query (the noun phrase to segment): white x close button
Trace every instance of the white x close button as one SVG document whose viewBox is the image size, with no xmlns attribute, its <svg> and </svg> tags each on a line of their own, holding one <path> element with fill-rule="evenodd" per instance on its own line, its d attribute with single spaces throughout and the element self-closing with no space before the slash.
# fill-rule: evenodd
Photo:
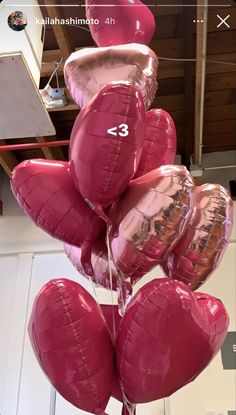
<svg viewBox="0 0 236 415">
<path fill-rule="evenodd" d="M 228 15 L 224 18 L 223 18 L 219 15 L 216 16 L 220 19 L 220 22 L 217 27 L 218 28 L 222 26 L 223 24 L 228 28 L 230 28 L 230 26 L 227 22 L 228 18 L 229 20 L 230 15 Z"/>
</svg>

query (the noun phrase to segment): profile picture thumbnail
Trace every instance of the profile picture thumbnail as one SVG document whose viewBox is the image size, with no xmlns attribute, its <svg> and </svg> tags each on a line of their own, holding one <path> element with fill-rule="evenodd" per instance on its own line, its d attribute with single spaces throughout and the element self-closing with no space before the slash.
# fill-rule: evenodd
<svg viewBox="0 0 236 415">
<path fill-rule="evenodd" d="M 23 12 L 19 11 L 15 11 L 11 13 L 8 18 L 8 24 L 11 29 L 18 32 L 24 30 L 27 25 L 27 18 Z"/>
</svg>

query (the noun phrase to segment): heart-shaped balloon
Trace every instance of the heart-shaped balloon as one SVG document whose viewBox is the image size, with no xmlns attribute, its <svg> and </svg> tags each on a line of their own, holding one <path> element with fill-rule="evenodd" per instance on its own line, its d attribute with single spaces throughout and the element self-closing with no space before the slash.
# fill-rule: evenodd
<svg viewBox="0 0 236 415">
<path fill-rule="evenodd" d="M 177 141 L 175 125 L 173 120 L 169 113 L 161 109 L 152 109 L 146 113 L 146 123 L 144 145 L 142 154 L 135 177 L 141 176 L 151 171 L 164 165 L 169 165 L 174 164 L 176 156 L 176 149 Z"/>
<path fill-rule="evenodd" d="M 183 283 L 166 279 L 156 279 L 141 288 L 129 304 L 125 315 L 121 322 L 116 345 L 118 370 L 125 393 L 129 401 L 133 403 L 143 403 L 163 398 L 169 396 L 182 387 L 196 378 L 204 369 L 219 350 L 224 340 L 227 331 L 228 323 L 227 313 L 221 301 L 209 295 L 200 293 L 195 294 Z"/>
<path fill-rule="evenodd" d="M 12 174 L 11 183 L 12 190 L 19 204 L 27 215 L 34 221 L 36 225 L 55 238 L 74 245 L 82 246 L 83 254 L 82 260 L 85 265 L 90 258 L 90 246 L 91 242 L 104 232 L 104 222 L 89 208 L 75 188 L 69 170 L 69 166 L 66 162 L 35 159 L 24 161 L 15 168 Z"/>
<path fill-rule="evenodd" d="M 153 36 L 155 29 L 155 19 L 150 9 L 139 0 L 134 0 L 131 2 L 128 0 L 116 0 L 114 7 L 114 0 L 103 0 L 102 8 L 100 0 L 86 0 L 86 16 L 91 22 L 89 26 L 92 36 L 98 47 L 121 45 L 130 43 L 149 44 Z M 91 24 L 97 20 L 99 20 L 99 24 Z"/>
<path fill-rule="evenodd" d="M 218 184 L 205 184 L 196 188 L 195 195 L 194 210 L 187 228 L 183 236 L 168 258 L 167 263 L 162 266 L 166 275 L 173 279 L 179 280 L 189 285 L 192 290 L 199 288 L 210 276 L 217 267 L 229 243 L 233 225 L 233 203 L 226 189 Z"/>
<path fill-rule="evenodd" d="M 80 108 L 86 106 L 93 97 L 106 85 L 110 82 L 116 81 L 120 82 L 125 81 L 131 82 L 133 85 L 141 90 L 143 96 L 146 109 L 148 109 L 152 103 L 156 93 L 157 87 L 157 83 L 156 79 L 157 75 L 158 62 L 157 57 L 153 51 L 146 46 L 138 44 L 126 44 L 128 45 L 115 46 L 103 48 L 85 48 L 71 54 L 65 63 L 64 72 L 65 82 L 71 96 Z"/>
<path fill-rule="evenodd" d="M 138 89 L 128 83 L 111 83 L 104 87 L 94 98 L 87 107 L 82 110 L 76 120 L 71 134 L 70 155 L 70 163 L 72 178 L 77 189 L 83 197 L 96 206 L 107 207 L 124 191 L 135 173 L 141 156 L 144 141 L 145 121 L 145 113 L 142 96 Z"/>
<path fill-rule="evenodd" d="M 112 264 L 112 260 L 110 264 L 111 270 L 111 280 L 110 277 L 109 267 L 108 260 L 108 255 L 107 248 L 104 235 L 104 238 L 101 238 L 93 242 L 92 246 L 91 255 L 91 266 L 92 272 L 89 276 L 85 269 L 81 260 L 82 252 L 82 248 L 78 247 L 67 244 L 63 245 L 68 258 L 77 270 L 81 274 L 88 278 L 90 277 L 94 283 L 107 289 L 111 289 L 116 290 L 117 286 L 118 275 L 113 263 Z"/>
<path fill-rule="evenodd" d="M 148 272 L 155 266 L 166 260 L 168 255 L 172 250 L 185 230 L 192 212 L 193 194 L 193 184 L 192 177 L 184 166 L 164 166 L 132 181 L 125 192 L 121 196 L 118 201 L 114 203 L 109 213 L 113 226 L 111 237 L 111 247 L 113 260 L 117 268 L 123 275 L 124 279 L 130 279 L 132 284 Z"/>
<path fill-rule="evenodd" d="M 30 339 L 36 356 L 42 369 L 57 391 L 68 401 L 81 410 L 94 413 L 99 409 L 104 410 L 110 397 L 112 386 L 114 370 L 114 349 L 104 317 L 99 306 L 87 291 L 78 284 L 72 281 L 63 279 L 57 279 L 50 282 L 43 287 L 35 300 L 28 328 Z"/>
</svg>

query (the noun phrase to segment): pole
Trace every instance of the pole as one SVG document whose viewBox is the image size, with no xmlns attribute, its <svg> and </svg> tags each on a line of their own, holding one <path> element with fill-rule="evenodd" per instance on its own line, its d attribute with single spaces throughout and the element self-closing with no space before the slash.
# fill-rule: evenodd
<svg viewBox="0 0 236 415">
<path fill-rule="evenodd" d="M 31 149 L 35 148 L 50 147 L 58 147 L 65 146 L 69 145 L 70 141 L 70 140 L 59 140 L 55 141 L 38 143 L 30 143 L 20 144 L 4 145 L 0 145 L 0 152 L 3 151 L 23 150 Z"/>
</svg>

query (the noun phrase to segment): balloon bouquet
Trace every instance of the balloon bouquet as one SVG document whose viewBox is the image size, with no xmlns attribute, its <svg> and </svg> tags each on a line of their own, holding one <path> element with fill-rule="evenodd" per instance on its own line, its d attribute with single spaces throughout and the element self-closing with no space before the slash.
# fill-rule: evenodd
<svg viewBox="0 0 236 415">
<path fill-rule="evenodd" d="M 109 7 L 111 0 L 103 1 L 103 7 L 94 7 L 100 1 L 86 0 L 87 18 L 98 18 L 101 24 L 89 27 L 98 48 L 86 48 L 72 54 L 65 63 L 64 72 L 66 84 L 72 97 L 81 109 L 73 127 L 70 144 L 69 162 L 37 160 L 27 160 L 16 167 L 12 175 L 11 186 L 18 203 L 37 225 L 55 238 L 64 241 L 66 254 L 79 272 L 98 285 L 118 292 L 118 305 L 102 306 L 79 284 L 66 279 L 52 280 L 42 288 L 35 300 L 28 329 L 35 355 L 49 380 L 64 398 L 80 409 L 99 415 L 103 414 L 111 395 L 123 402 L 123 415 L 134 414 L 136 405 L 166 397 L 196 378 L 220 349 L 225 337 L 228 325 L 227 313 L 221 301 L 207 294 L 194 291 L 204 283 L 218 265 L 228 243 L 232 227 L 232 202 L 226 190 L 220 185 L 207 184 L 195 188 L 192 178 L 185 167 L 173 165 L 176 154 L 176 134 L 174 122 L 169 114 L 160 108 L 148 110 L 156 94 L 158 61 L 156 55 L 148 46 L 155 29 L 154 17 L 149 9 L 139 1 L 118 0 L 116 7 Z M 143 286 L 133 297 L 132 292 L 134 284 L 158 264 L 162 267 L 167 278 L 156 279 Z M 105 20 L 112 17 L 116 24 L 115 28 Z"/>
</svg>

